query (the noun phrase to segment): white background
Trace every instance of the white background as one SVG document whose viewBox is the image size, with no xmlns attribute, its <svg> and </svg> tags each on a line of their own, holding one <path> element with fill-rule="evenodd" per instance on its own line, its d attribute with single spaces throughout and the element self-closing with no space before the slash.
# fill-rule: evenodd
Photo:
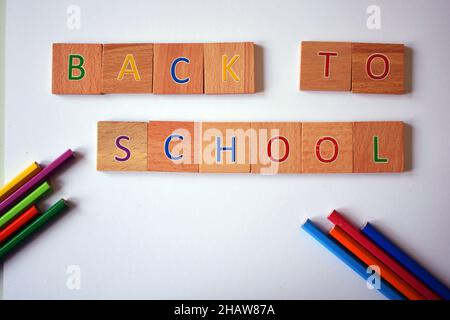
<svg viewBox="0 0 450 320">
<path fill-rule="evenodd" d="M 335 207 L 359 225 L 370 219 L 443 280 L 450 280 L 449 227 L 450 148 L 449 141 L 449 46 L 448 41 L 450 1 L 260 1 L 193 0 L 185 1 L 30 1 L 7 1 L 6 52 L 6 179 L 10 178 L 33 160 L 46 164 L 70 146 L 79 154 L 78 160 L 53 180 L 56 192 L 44 201 L 47 205 L 64 196 L 74 204 L 72 209 L 6 261 L 4 272 L 4 298 L 225 298 L 286 299 L 315 298 L 373 299 L 383 298 L 378 292 L 367 290 L 365 282 L 299 228 L 307 216 L 327 228 L 326 215 Z M 102 120 L 145 120 L 270 121 L 315 121 L 402 120 L 409 124 L 407 161 L 411 170 L 403 174 L 347 175 L 285 175 L 281 176 L 137 173 L 105 173 L 96 171 L 96 122 Z M 115 95 L 95 96 L 51 96 L 51 43 L 58 42 L 204 42 L 209 41 L 253 41 L 261 47 L 257 60 L 257 77 L 262 81 L 263 91 L 254 95 L 196 96 Z M 298 92 L 299 43 L 303 40 L 389 42 L 408 45 L 408 77 L 412 78 L 412 92 L 404 95 L 363 95 L 339 93 Z M 381 6 L 382 30 L 368 30 L 366 8 L 372 4 Z M 66 9 L 69 4 L 80 5 L 82 21 L 80 30 L 68 30 Z M 81 267 L 81 290 L 68 290 L 66 270 L 70 264 Z"/>
</svg>

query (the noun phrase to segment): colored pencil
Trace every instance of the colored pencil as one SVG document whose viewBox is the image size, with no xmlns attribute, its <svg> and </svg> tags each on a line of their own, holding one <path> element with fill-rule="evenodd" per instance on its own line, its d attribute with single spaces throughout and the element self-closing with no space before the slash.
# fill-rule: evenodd
<svg viewBox="0 0 450 320">
<path fill-rule="evenodd" d="M 73 152 L 69 149 L 47 166 L 38 173 L 17 190 L 5 199 L 0 205 L 0 214 L 4 212 L 7 208 L 12 206 L 24 196 L 32 189 L 44 181 L 52 174 L 61 166 L 73 157 Z"/>
<path fill-rule="evenodd" d="M 351 237 L 388 267 L 426 299 L 435 300 L 441 299 L 437 295 L 416 278 L 409 272 L 376 245 L 364 235 L 355 227 L 350 223 L 340 214 L 335 209 L 328 217 L 329 220 L 342 229 Z"/>
<path fill-rule="evenodd" d="M 407 298 L 411 300 L 422 300 L 425 298 L 419 294 L 405 282 L 400 278 L 380 261 L 371 254 L 360 245 L 353 239 L 349 236 L 341 229 L 337 225 L 330 230 L 330 235 L 343 246 L 352 253 L 364 263 L 369 266 L 376 265 L 379 269 L 379 275 L 388 282 L 396 289 Z"/>
<path fill-rule="evenodd" d="M 50 207 L 47 211 L 42 214 L 18 233 L 5 243 L 0 246 L 0 261 L 7 254 L 15 248 L 25 239 L 31 234 L 37 230 L 49 220 L 64 210 L 68 206 L 63 198 Z"/>
<path fill-rule="evenodd" d="M 371 224 L 367 223 L 361 230 L 365 235 L 401 264 L 442 298 L 446 300 L 450 300 L 450 291 L 448 287 L 441 282 L 412 258 L 403 251 Z"/>
<path fill-rule="evenodd" d="M 337 244 L 333 239 L 323 232 L 308 219 L 301 227 L 314 238 L 327 249 L 330 251 L 348 266 L 352 269 L 359 275 L 366 280 L 371 276 L 366 271 L 366 267 L 349 253 L 344 249 Z M 402 296 L 393 289 L 382 279 L 380 287 L 376 289 L 389 299 L 398 300 L 404 300 L 403 296 Z"/>
<path fill-rule="evenodd" d="M 29 180 L 40 171 L 40 166 L 35 162 L 31 164 L 21 172 L 14 178 L 2 187 L 0 189 L 0 202 L 2 201 Z"/>
<path fill-rule="evenodd" d="M 50 185 L 46 181 L 40 185 L 28 195 L 19 202 L 3 215 L 0 218 L 0 229 L 4 227 L 8 223 L 18 215 L 28 208 L 39 199 L 49 192 L 51 189 Z"/>
<path fill-rule="evenodd" d="M 39 212 L 36 206 L 32 206 L 13 221 L 2 230 L 0 232 L 0 244 L 23 227 L 37 215 L 39 214 Z"/>
</svg>

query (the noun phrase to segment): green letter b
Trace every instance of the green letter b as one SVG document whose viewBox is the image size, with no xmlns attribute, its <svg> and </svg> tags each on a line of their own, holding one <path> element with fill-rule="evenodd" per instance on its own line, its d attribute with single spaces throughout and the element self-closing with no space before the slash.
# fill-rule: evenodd
<svg viewBox="0 0 450 320">
<path fill-rule="evenodd" d="M 68 75 L 68 79 L 71 80 L 81 80 L 85 75 L 85 69 L 83 68 L 84 60 L 83 56 L 78 54 L 69 54 Z M 80 70 L 78 75 L 74 75 L 74 69 Z M 78 64 L 74 64 L 74 60 L 75 60 L 78 59 Z"/>
</svg>

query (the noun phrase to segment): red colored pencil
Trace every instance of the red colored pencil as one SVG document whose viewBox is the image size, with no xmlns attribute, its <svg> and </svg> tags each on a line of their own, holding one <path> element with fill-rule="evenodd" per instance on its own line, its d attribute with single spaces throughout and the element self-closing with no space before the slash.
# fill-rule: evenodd
<svg viewBox="0 0 450 320">
<path fill-rule="evenodd" d="M 368 251 L 376 257 L 412 287 L 419 293 L 427 299 L 432 300 L 438 300 L 441 298 L 437 295 L 416 278 L 409 272 L 376 245 L 349 222 L 339 213 L 335 210 L 327 217 L 331 222 L 340 227 L 350 236 Z"/>
<path fill-rule="evenodd" d="M 0 243 L 7 239 L 7 238 L 27 224 L 32 218 L 33 218 L 40 213 L 36 207 L 37 206 L 32 206 L 27 210 L 15 219 L 8 225 L 2 230 L 0 232 Z"/>
</svg>

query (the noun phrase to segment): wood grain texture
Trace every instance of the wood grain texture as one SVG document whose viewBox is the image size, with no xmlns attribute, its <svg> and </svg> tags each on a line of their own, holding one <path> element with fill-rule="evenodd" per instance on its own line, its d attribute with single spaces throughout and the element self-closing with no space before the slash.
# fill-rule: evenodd
<svg viewBox="0 0 450 320">
<path fill-rule="evenodd" d="M 350 42 L 329 42 L 303 41 L 301 45 L 300 82 L 300 90 L 336 91 L 351 91 L 351 86 L 352 48 Z M 332 53 L 332 56 L 323 55 L 326 53 Z M 328 69 L 326 68 L 327 64 L 328 59 Z"/>
<path fill-rule="evenodd" d="M 102 93 L 153 93 L 153 44 L 144 43 L 140 44 L 103 44 L 102 73 Z M 132 71 L 133 67 L 133 60 L 137 71 L 137 74 L 126 72 L 122 75 L 120 74 L 122 69 Z"/>
<path fill-rule="evenodd" d="M 147 171 L 147 136 L 148 134 L 146 122 L 98 122 L 97 127 L 97 170 L 102 171 Z"/>
<path fill-rule="evenodd" d="M 205 94 L 232 94 L 255 93 L 255 87 L 254 42 L 238 42 L 236 43 L 210 43 L 204 44 L 205 74 Z M 224 69 L 226 70 L 225 75 L 222 74 Z M 229 65 L 230 71 L 225 67 Z M 237 56 L 236 60 L 232 59 Z M 226 63 L 224 63 L 224 55 Z"/>
<path fill-rule="evenodd" d="M 400 172 L 404 171 L 404 126 L 403 122 L 355 122 L 353 125 L 353 135 L 354 171 L 358 173 L 379 172 Z M 373 137 L 377 137 L 375 142 Z M 373 146 L 377 143 L 377 147 Z"/>
<path fill-rule="evenodd" d="M 53 43 L 52 70 L 52 94 L 101 94 L 101 80 L 102 58 L 102 44 L 85 44 Z M 80 80 L 69 80 L 69 54 L 76 54 L 80 55 L 84 58 L 83 69 L 86 71 L 84 77 Z M 73 70 L 74 74 L 79 70 Z"/>
<path fill-rule="evenodd" d="M 199 167 L 198 163 L 199 147 L 198 139 L 199 137 L 199 124 L 192 122 L 149 121 L 148 126 L 148 171 L 176 172 L 199 172 Z M 165 151 L 165 146 L 167 138 L 172 135 L 182 136 L 183 140 L 176 138 L 170 140 L 169 146 L 169 150 L 174 158 L 183 157 L 180 159 L 171 159 L 166 156 Z"/>
<path fill-rule="evenodd" d="M 251 157 L 251 173 L 271 174 L 284 173 L 301 173 L 302 169 L 301 158 L 301 136 L 302 124 L 298 122 L 251 122 L 251 128 L 256 131 L 256 138 L 251 143 L 250 151 Z M 270 143 L 271 147 L 271 152 L 272 160 L 269 156 L 268 151 L 268 145 L 270 140 L 277 137 L 284 137 L 288 142 L 288 148 L 287 150 L 285 140 L 275 139 Z"/>
<path fill-rule="evenodd" d="M 401 94 L 404 93 L 404 44 L 382 44 L 360 43 L 352 43 L 352 92 L 357 93 Z M 378 56 L 372 56 L 380 54 L 385 56 L 389 62 L 389 69 L 385 77 L 380 79 L 372 79 L 368 74 L 367 67 L 369 64 L 373 75 L 381 77 L 384 73 L 385 69 L 385 61 Z"/>
<path fill-rule="evenodd" d="M 250 143 L 252 139 L 250 135 L 251 133 L 251 123 L 247 122 L 205 122 L 201 124 L 201 155 L 199 168 L 199 172 L 206 173 L 250 173 Z M 233 138 L 235 138 L 235 162 L 232 162 L 232 151 L 222 151 L 220 154 L 220 163 L 217 159 L 217 136 L 221 141 L 221 147 L 231 147 Z"/>
<path fill-rule="evenodd" d="M 153 92 L 156 94 L 204 94 L 204 89 L 203 83 L 204 79 L 203 75 L 204 71 L 204 59 L 203 44 L 154 44 L 154 63 Z M 174 60 L 181 57 L 189 58 L 189 63 L 181 62 L 176 65 L 176 76 L 181 79 L 189 78 L 189 81 L 181 84 L 174 81 L 171 75 L 171 67 Z"/>
<path fill-rule="evenodd" d="M 353 127 L 352 122 L 319 122 L 315 123 L 302 123 L 302 159 L 303 173 L 351 173 L 353 170 L 353 142 L 352 137 Z M 335 144 L 327 138 L 333 138 L 338 147 L 336 152 Z M 331 161 L 327 162 L 320 161 L 317 152 L 323 160 Z M 316 148 L 319 143 L 321 148 Z M 333 162 L 333 156 L 336 156 Z M 323 141 L 322 144 L 318 142 Z"/>
</svg>

